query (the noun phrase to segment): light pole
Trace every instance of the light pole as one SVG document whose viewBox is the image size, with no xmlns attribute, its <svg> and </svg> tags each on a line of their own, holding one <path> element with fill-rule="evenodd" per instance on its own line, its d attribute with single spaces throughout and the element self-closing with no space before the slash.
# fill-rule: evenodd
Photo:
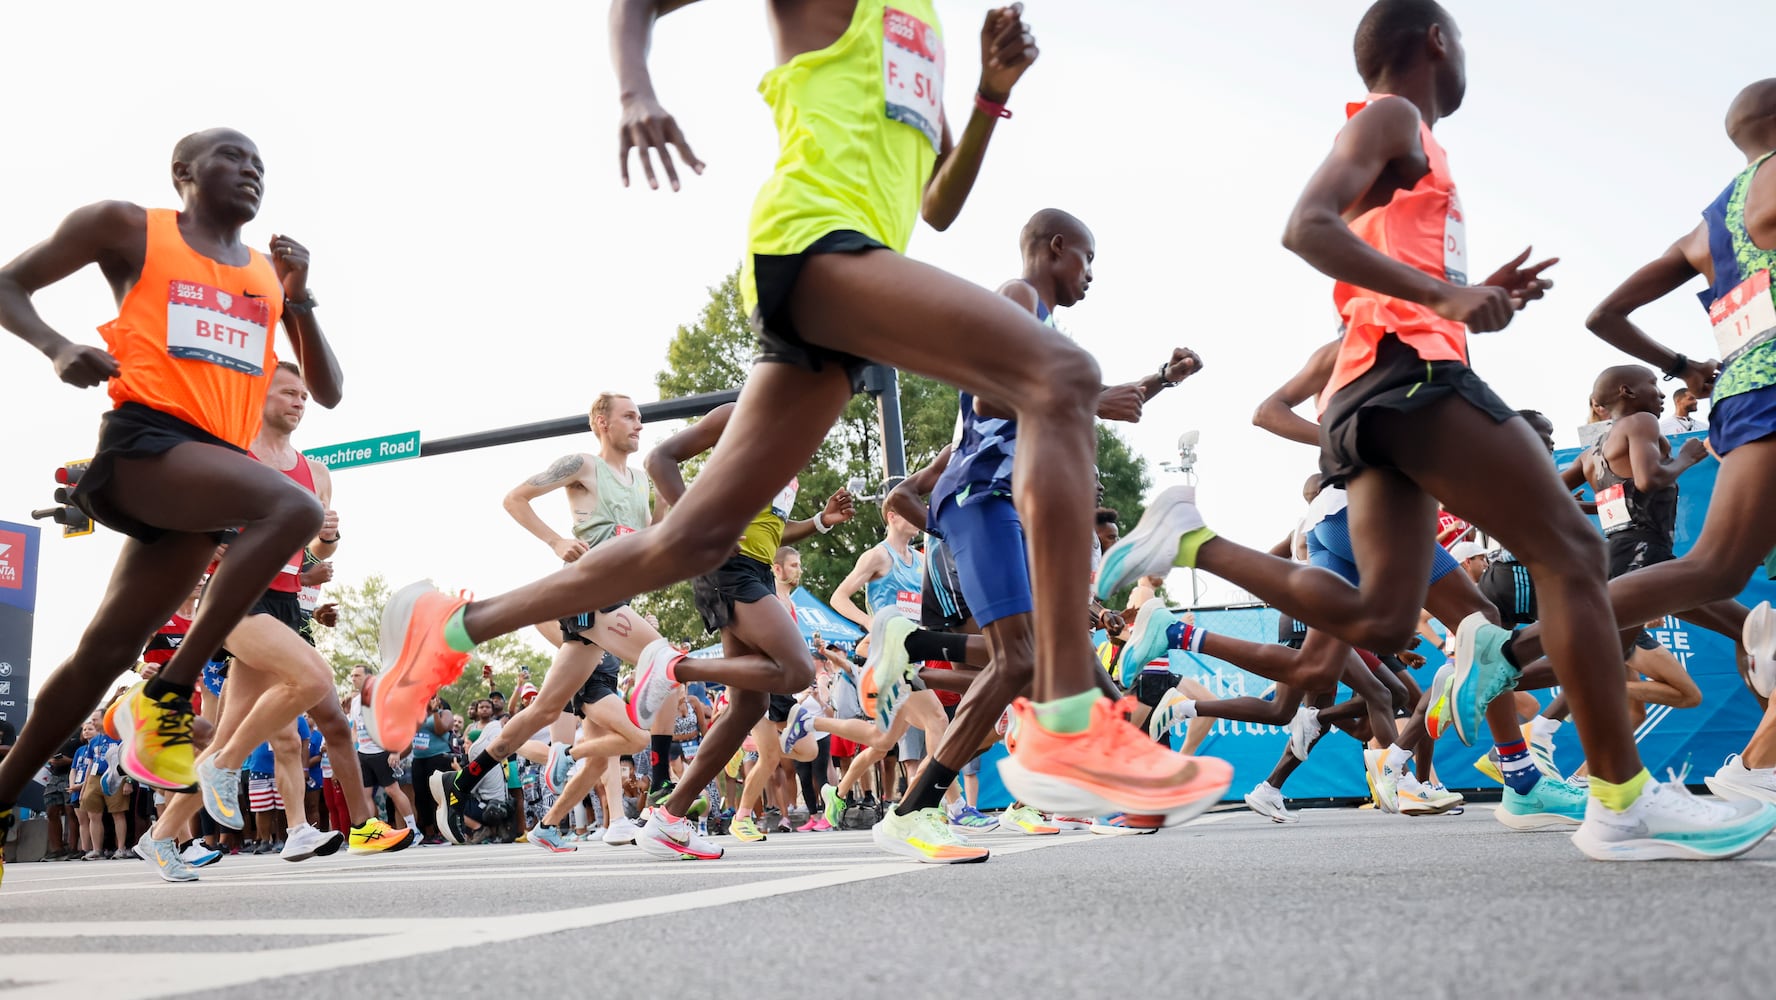
<svg viewBox="0 0 1776 1000">
<path fill-rule="evenodd" d="M 1196 480 L 1194 469 L 1197 460 L 1196 447 L 1200 440 L 1200 431 L 1193 429 L 1182 433 L 1177 443 L 1178 459 L 1177 463 L 1162 463 L 1161 468 L 1169 472 L 1181 474 L 1187 485 L 1195 486 Z M 1196 569 L 1191 567 L 1190 572 L 1192 597 L 1190 603 L 1191 608 L 1195 608 L 1200 598 L 1200 588 Z"/>
</svg>

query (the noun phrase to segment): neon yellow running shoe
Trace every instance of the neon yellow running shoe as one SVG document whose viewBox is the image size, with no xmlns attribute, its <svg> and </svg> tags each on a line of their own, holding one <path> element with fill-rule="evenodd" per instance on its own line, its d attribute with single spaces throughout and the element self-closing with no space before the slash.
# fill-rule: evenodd
<svg viewBox="0 0 1776 1000">
<path fill-rule="evenodd" d="M 754 817 L 749 815 L 744 817 L 737 817 L 732 821 L 730 832 L 739 840 L 744 843 L 752 843 L 761 842 L 767 839 L 766 834 L 758 827 Z"/>
<path fill-rule="evenodd" d="M 1490 750 L 1474 763 L 1474 768 L 1496 783 L 1504 785 L 1502 771 L 1496 758 L 1494 750 Z"/>
<path fill-rule="evenodd" d="M 115 723 L 129 731 L 119 733 L 123 743 L 120 761 L 125 771 L 141 783 L 167 791 L 188 792 L 197 786 L 198 778 L 191 733 L 194 714 L 189 696 L 170 691 L 154 699 L 146 693 L 147 682 L 141 682 L 121 697 L 129 703 L 114 716 Z"/>
<path fill-rule="evenodd" d="M 1020 804 L 1014 804 L 999 816 L 999 827 L 1027 835 L 1054 835 L 1060 833 L 1060 828 L 1045 821 L 1040 813 L 1030 807 Z"/>
</svg>

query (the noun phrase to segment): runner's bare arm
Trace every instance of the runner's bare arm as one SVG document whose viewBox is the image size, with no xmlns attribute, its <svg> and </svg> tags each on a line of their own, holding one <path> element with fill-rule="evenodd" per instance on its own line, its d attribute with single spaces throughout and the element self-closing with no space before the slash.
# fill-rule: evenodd
<svg viewBox="0 0 1776 1000">
<path fill-rule="evenodd" d="M 959 143 L 952 144 L 947 113 L 944 118 L 941 151 L 925 189 L 921 215 L 934 229 L 945 230 L 955 221 L 974 184 L 998 117 L 981 111 L 971 100 L 969 117 Z M 1022 3 L 1017 3 L 988 11 L 981 32 L 982 68 L 977 93 L 988 102 L 1005 105 L 1014 86 L 1040 53 L 1028 26 L 1022 20 Z"/>
<path fill-rule="evenodd" d="M 808 537 L 819 531 L 818 524 L 830 528 L 850 521 L 855 514 L 854 500 L 848 490 L 841 489 L 830 497 L 822 511 L 811 518 L 786 523 L 781 542 L 786 545 Z"/>
<path fill-rule="evenodd" d="M 313 400 L 331 410 L 342 400 L 343 372 L 327 341 L 311 306 L 304 305 L 309 299 L 307 284 L 310 262 L 309 251 L 294 239 L 284 235 L 274 235 L 270 242 L 269 255 L 277 277 L 283 287 L 286 300 L 282 316 L 284 326 L 292 342 L 303 377 Z"/>
<path fill-rule="evenodd" d="M 948 465 L 954 449 L 954 444 L 946 444 L 932 461 L 896 485 L 884 502 L 885 509 L 898 514 L 910 523 L 925 525 L 929 518 L 929 509 L 922 498 L 929 496 Z"/>
<path fill-rule="evenodd" d="M 39 315 L 30 299 L 33 293 L 65 278 L 89 264 L 99 263 L 119 303 L 139 275 L 146 248 L 147 212 L 139 206 L 118 200 L 87 205 L 69 214 L 50 237 L 27 250 L 0 269 L 0 324 L 52 360 L 60 380 L 81 388 L 97 385 L 118 373 L 117 361 L 101 348 L 74 343 L 52 329 Z"/>
<path fill-rule="evenodd" d="M 1351 118 L 1334 142 L 1333 149 L 1303 190 L 1283 234 L 1283 245 L 1327 276 L 1377 292 L 1424 305 L 1446 318 L 1466 324 L 1474 333 L 1504 329 L 1515 312 L 1509 291 L 1493 286 L 1457 286 L 1385 255 L 1355 235 L 1345 221 L 1344 214 L 1358 206 L 1396 163 L 1422 156 L 1419 128 L 1421 119 L 1418 109 L 1403 98 L 1390 97 L 1377 100 Z"/>
<path fill-rule="evenodd" d="M 888 555 L 881 546 L 873 546 L 857 559 L 852 570 L 841 582 L 829 598 L 829 604 L 845 618 L 867 629 L 872 623 L 870 616 L 854 602 L 854 596 L 870 582 L 886 574 L 889 568 L 883 564 Z"/>
<path fill-rule="evenodd" d="M 1636 488 L 1644 493 L 1659 490 L 1675 484 L 1682 473 L 1708 456 L 1699 440 L 1693 438 L 1675 453 L 1666 456 L 1667 443 L 1658 426 L 1658 419 L 1652 413 L 1640 412 L 1618 420 L 1616 425 L 1627 436 L 1633 482 Z"/>
<path fill-rule="evenodd" d="M 588 458 L 583 454 L 575 453 L 560 457 L 545 470 L 510 490 L 503 499 L 502 506 L 518 524 L 549 547 L 562 561 L 571 562 L 588 551 L 588 545 L 576 538 L 564 537 L 553 531 L 535 511 L 533 505 L 535 499 L 561 488 L 580 477 Z"/>
<path fill-rule="evenodd" d="M 1633 312 L 1673 292 L 1700 273 L 1697 260 L 1708 261 L 1706 223 L 1701 223 L 1692 232 L 1673 244 L 1660 256 L 1639 269 L 1608 295 L 1592 312 L 1586 322 L 1587 328 L 1598 338 L 1629 355 L 1646 362 L 1662 372 L 1670 370 L 1679 354 L 1649 336 L 1630 319 Z M 1681 375 L 1685 383 L 1699 399 L 1711 395 L 1719 366 L 1717 362 L 1691 360 Z"/>
<path fill-rule="evenodd" d="M 729 402 L 711 411 L 700 420 L 666 439 L 649 452 L 642 466 L 652 482 L 661 503 L 667 507 L 678 504 L 686 489 L 681 470 L 682 463 L 713 447 L 719 439 L 736 406 Z"/>
<path fill-rule="evenodd" d="M 1315 350 L 1304 367 L 1258 405 L 1253 417 L 1253 424 L 1284 439 L 1317 447 L 1320 443 L 1318 425 L 1296 414 L 1294 408 L 1317 394 L 1328 382 L 1334 367 L 1341 340 L 1334 340 Z"/>
<path fill-rule="evenodd" d="M 680 190 L 680 183 L 668 145 L 674 146 L 684 164 L 700 175 L 705 164 L 695 156 L 673 116 L 661 106 L 655 95 L 647 62 L 654 20 L 672 11 L 688 5 L 696 0 L 612 0 L 609 16 L 611 57 L 617 76 L 622 110 L 619 125 L 619 152 L 620 176 L 625 187 L 629 186 L 630 151 L 635 150 L 651 190 L 659 187 L 651 155 L 657 155 L 673 191 Z"/>
</svg>

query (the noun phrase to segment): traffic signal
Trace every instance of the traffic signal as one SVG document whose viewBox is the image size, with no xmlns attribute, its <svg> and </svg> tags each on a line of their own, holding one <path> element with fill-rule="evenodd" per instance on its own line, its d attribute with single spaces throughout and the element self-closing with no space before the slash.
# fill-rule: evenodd
<svg viewBox="0 0 1776 1000">
<path fill-rule="evenodd" d="M 74 537 L 94 533 L 94 524 L 82 510 L 71 503 L 72 492 L 89 465 L 91 459 L 68 463 L 56 470 L 55 477 L 58 486 L 53 496 L 58 506 L 32 511 L 32 519 L 48 519 L 63 526 L 63 537 Z"/>
</svg>

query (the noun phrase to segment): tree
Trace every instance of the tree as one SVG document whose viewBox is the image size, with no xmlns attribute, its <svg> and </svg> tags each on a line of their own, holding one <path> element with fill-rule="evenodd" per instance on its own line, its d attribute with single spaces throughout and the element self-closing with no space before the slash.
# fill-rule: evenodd
<svg viewBox="0 0 1776 1000">
<path fill-rule="evenodd" d="M 738 268 L 710 290 L 710 299 L 694 324 L 679 326 L 667 352 L 667 366 L 655 379 L 663 398 L 740 386 L 755 350 L 754 336 L 741 307 Z M 862 477 L 869 495 L 880 495 L 884 464 L 876 402 L 865 394 L 851 400 L 801 476 L 796 517 L 811 517 L 831 494 Z M 953 436 L 958 410 L 957 391 L 933 380 L 902 372 L 898 380 L 908 467 L 915 469 L 930 461 Z M 851 523 L 799 543 L 804 573 L 803 586 L 825 599 L 848 573 L 859 555 L 882 538 L 884 531 L 879 505 L 865 502 Z M 1106 489 L 1105 504 L 1116 507 L 1128 525 L 1140 516 L 1142 495 L 1150 484 L 1144 463 L 1110 427 L 1098 426 L 1099 465 Z M 663 634 L 701 645 L 707 634 L 691 603 L 689 584 L 681 584 L 636 600 L 637 609 L 657 614 Z M 686 477 L 693 476 L 700 463 L 689 463 Z"/>
<path fill-rule="evenodd" d="M 316 647 L 330 663 L 341 692 L 349 691 L 349 675 L 353 666 L 367 664 L 381 669 L 380 646 L 381 614 L 393 591 L 381 574 L 370 574 L 362 583 L 330 586 L 325 599 L 338 604 L 338 624 L 336 628 L 315 627 Z M 523 680 L 522 670 L 528 669 L 531 683 L 540 686 L 552 657 L 530 645 L 516 632 L 479 645 L 459 679 L 440 692 L 453 709 L 460 711 L 473 699 L 486 696 L 490 689 L 502 691 L 510 700 Z M 483 667 L 493 666 L 491 689 Z"/>
</svg>

